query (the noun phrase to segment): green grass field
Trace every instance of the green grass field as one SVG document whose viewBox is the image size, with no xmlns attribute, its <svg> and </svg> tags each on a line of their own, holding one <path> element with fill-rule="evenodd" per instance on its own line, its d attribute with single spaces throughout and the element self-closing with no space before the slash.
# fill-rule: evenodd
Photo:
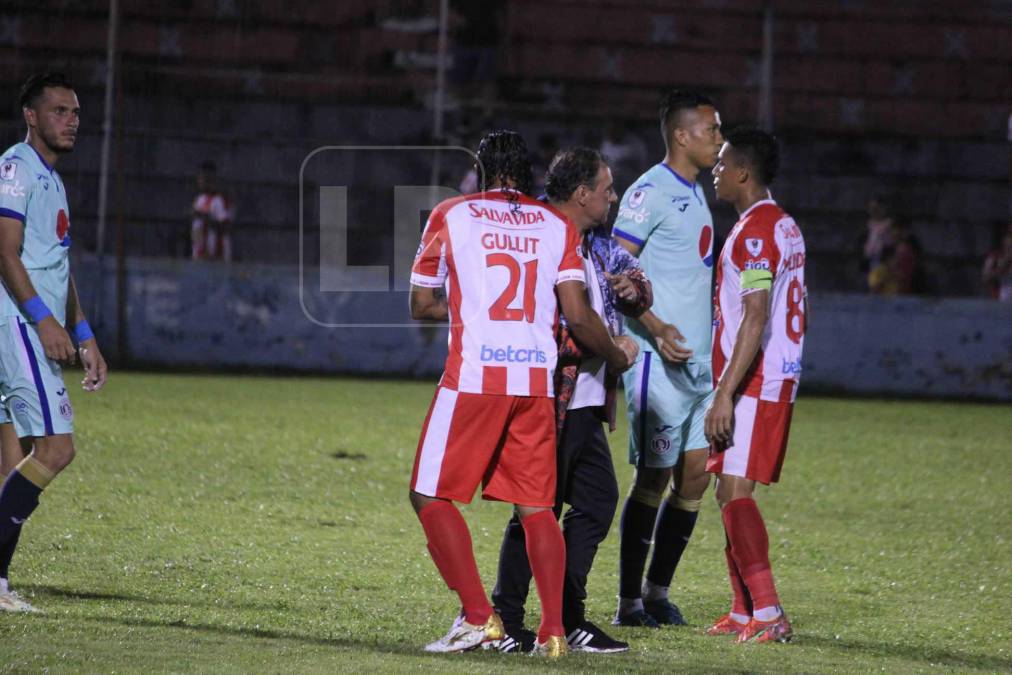
<svg viewBox="0 0 1012 675">
<path fill-rule="evenodd" d="M 704 624 L 726 611 L 729 600 L 719 514 L 709 494 L 693 539 L 675 579 L 672 594 L 693 626 L 656 631 L 615 629 L 616 635 L 633 643 L 631 653 L 610 656 L 574 655 L 557 663 L 491 653 L 437 656 L 420 653 L 421 645 L 445 633 L 458 605 L 439 579 L 405 495 L 417 437 L 433 384 L 370 380 L 187 376 L 117 373 L 99 395 L 76 394 L 78 459 L 51 487 L 25 530 L 11 580 L 44 614 L 0 616 L 0 672 L 508 672 L 519 668 L 576 672 L 935 672 L 1012 670 L 1012 571 L 1012 411 L 1008 406 L 799 398 L 783 482 L 757 494 L 770 531 L 771 556 L 782 599 L 795 625 L 795 641 L 789 645 L 740 646 L 701 635 Z M 477 501 L 464 509 L 486 584 L 490 587 L 507 506 Z M 617 523 L 598 556 L 590 581 L 589 618 L 604 625 L 613 613 L 617 583 Z M 626 434 L 623 426 L 611 437 L 623 493 L 632 473 L 624 461 Z"/>
</svg>

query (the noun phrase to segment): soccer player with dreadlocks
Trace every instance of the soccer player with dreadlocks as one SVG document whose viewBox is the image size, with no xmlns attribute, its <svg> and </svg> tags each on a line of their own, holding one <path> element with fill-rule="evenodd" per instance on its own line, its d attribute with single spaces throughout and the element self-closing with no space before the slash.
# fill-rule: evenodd
<svg viewBox="0 0 1012 675">
<path fill-rule="evenodd" d="M 576 338 L 618 372 L 627 369 L 635 357 L 613 341 L 605 324 L 588 302 L 578 231 L 559 211 L 526 195 L 533 180 L 525 142 L 515 131 L 494 131 L 482 138 L 477 155 L 481 192 L 440 202 L 428 219 L 411 274 L 410 309 L 414 319 L 449 320 L 450 328 L 448 358 L 421 433 L 410 486 L 410 500 L 422 524 L 434 562 L 448 587 L 458 593 L 463 609 L 445 637 L 425 647 L 432 652 L 464 651 L 503 637 L 503 624 L 491 606 L 477 569 L 468 527 L 453 501 L 468 503 L 481 482 L 483 498 L 514 504 L 525 532 L 527 551 L 543 612 L 536 645 L 539 654 L 557 658 L 567 651 L 561 612 L 566 547 L 553 511 L 556 484 L 555 435 L 552 376 L 558 355 L 553 330 L 560 305 Z M 445 284 L 446 296 L 436 294 Z"/>
</svg>

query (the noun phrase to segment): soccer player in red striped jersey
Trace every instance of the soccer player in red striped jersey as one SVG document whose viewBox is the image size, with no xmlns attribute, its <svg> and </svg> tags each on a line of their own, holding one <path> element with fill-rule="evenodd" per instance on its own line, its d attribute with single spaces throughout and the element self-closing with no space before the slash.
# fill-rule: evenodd
<svg viewBox="0 0 1012 675">
<path fill-rule="evenodd" d="M 801 372 L 801 358 L 805 328 L 805 244 L 799 226 L 774 202 L 768 189 L 780 162 L 776 138 L 759 129 L 743 128 L 728 133 L 713 171 L 716 197 L 733 204 L 741 217 L 729 234 L 718 261 L 714 329 L 713 373 L 717 379 L 714 397 L 705 419 L 706 436 L 712 443 L 706 470 L 718 476 L 716 496 L 721 508 L 727 541 L 725 552 L 733 594 L 732 610 L 710 627 L 708 634 L 736 634 L 739 642 L 789 641 L 793 629 L 780 605 L 769 562 L 767 531 L 753 496 L 756 481 L 766 484 L 777 482 L 784 459 L 794 400 Z"/>
<path fill-rule="evenodd" d="M 554 331 L 560 305 L 573 332 L 587 348 L 603 357 L 617 372 L 627 369 L 636 355 L 617 345 L 588 301 L 578 230 L 559 211 L 528 196 L 533 177 L 524 140 L 513 131 L 493 131 L 482 139 L 477 153 L 482 192 L 440 202 L 427 222 L 411 276 L 411 312 L 414 319 L 450 320 L 448 358 L 419 440 L 409 496 L 425 532 L 430 553 L 447 586 L 457 592 L 464 610 L 445 637 L 425 647 L 432 652 L 464 651 L 503 637 L 502 621 L 493 610 L 479 576 L 466 523 L 452 501 L 469 502 L 481 482 L 483 498 L 514 504 L 525 531 L 527 550 L 543 613 L 535 649 L 552 658 L 566 654 L 566 641 L 561 612 L 566 547 L 553 511 L 556 484 L 555 429 L 552 383 L 557 354 Z M 446 298 L 435 292 L 446 285 Z"/>
</svg>

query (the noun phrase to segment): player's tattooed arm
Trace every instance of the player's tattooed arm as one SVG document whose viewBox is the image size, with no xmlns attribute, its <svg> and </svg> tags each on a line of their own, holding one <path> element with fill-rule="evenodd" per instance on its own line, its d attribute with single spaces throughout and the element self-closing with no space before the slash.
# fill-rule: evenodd
<svg viewBox="0 0 1012 675">
<path fill-rule="evenodd" d="M 437 288 L 418 286 L 412 284 L 410 289 L 409 300 L 411 317 L 416 320 L 433 320 L 440 321 L 449 319 L 448 307 L 446 298 Z"/>
<path fill-rule="evenodd" d="M 39 338 L 47 358 L 60 362 L 73 363 L 75 358 L 75 349 L 67 332 L 40 300 L 20 256 L 24 233 L 24 225 L 17 219 L 6 217 L 0 217 L 0 277 L 10 293 L 19 305 L 23 307 L 27 300 L 35 303 L 33 308 L 46 314 L 38 318 L 36 322 Z"/>
<path fill-rule="evenodd" d="M 762 335 L 769 317 L 769 291 L 761 290 L 749 293 L 742 297 L 743 316 L 736 336 L 730 360 L 720 376 L 714 393 L 714 397 L 705 417 L 704 429 L 707 439 L 725 447 L 731 440 L 733 432 L 733 398 L 758 353 Z"/>
<path fill-rule="evenodd" d="M 638 319 L 653 337 L 661 357 L 670 362 L 677 363 L 684 363 L 693 355 L 692 350 L 683 346 L 685 339 L 675 325 L 665 322 L 648 309 Z"/>
</svg>

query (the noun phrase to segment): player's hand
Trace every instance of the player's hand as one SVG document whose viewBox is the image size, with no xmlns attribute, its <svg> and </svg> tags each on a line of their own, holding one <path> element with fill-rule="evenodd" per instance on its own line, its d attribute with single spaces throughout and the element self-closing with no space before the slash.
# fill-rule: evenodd
<svg viewBox="0 0 1012 675">
<path fill-rule="evenodd" d="M 92 338 L 81 343 L 80 350 L 81 361 L 85 371 L 85 376 L 82 382 L 82 387 L 85 391 L 92 392 L 102 389 L 107 379 L 107 365 L 98 347 L 96 339 Z"/>
<path fill-rule="evenodd" d="M 626 274 L 617 275 L 613 275 L 606 272 L 605 277 L 617 297 L 628 303 L 634 303 L 638 300 L 639 292 L 637 287 Z"/>
<path fill-rule="evenodd" d="M 684 363 L 692 356 L 693 352 L 679 343 L 685 343 L 685 338 L 674 325 L 666 323 L 662 327 L 654 336 L 657 347 L 661 357 L 670 362 L 677 363 Z"/>
<path fill-rule="evenodd" d="M 621 335 L 613 338 L 614 343 L 621 349 L 625 356 L 627 363 L 620 369 L 614 369 L 618 372 L 623 372 L 632 366 L 636 359 L 639 353 L 639 348 L 637 343 L 631 338 L 627 336 Z"/>
<path fill-rule="evenodd" d="M 704 425 L 704 432 L 708 441 L 713 444 L 721 451 L 730 445 L 733 438 L 734 408 L 732 398 L 718 390 L 705 414 Z"/>
<path fill-rule="evenodd" d="M 39 339 L 47 358 L 61 363 L 70 364 L 75 363 L 76 353 L 73 344 L 68 333 L 57 321 L 53 316 L 48 316 L 37 324 Z"/>
</svg>

